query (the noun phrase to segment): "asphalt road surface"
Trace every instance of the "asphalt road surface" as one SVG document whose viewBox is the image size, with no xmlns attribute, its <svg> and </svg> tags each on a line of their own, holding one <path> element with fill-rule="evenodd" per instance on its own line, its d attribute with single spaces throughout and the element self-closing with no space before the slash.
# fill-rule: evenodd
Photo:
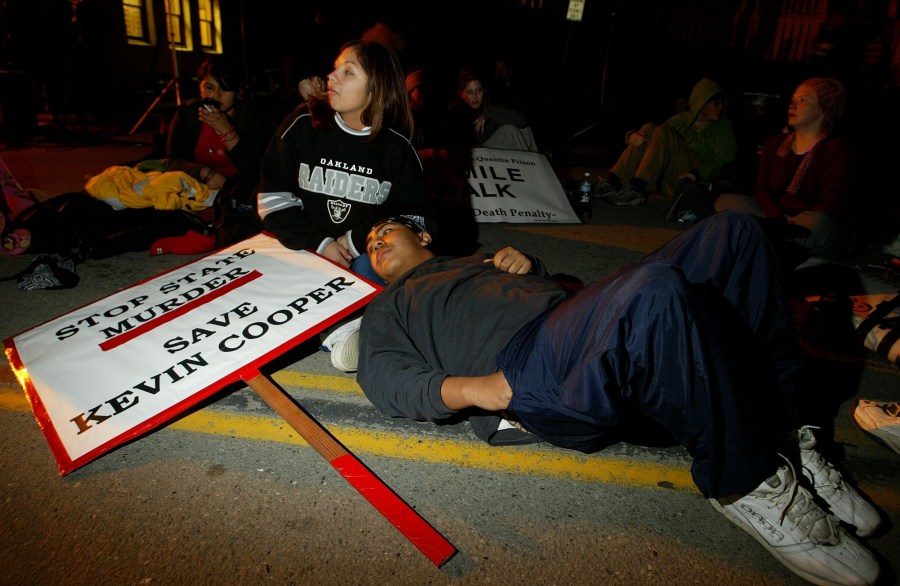
<svg viewBox="0 0 900 586">
<path fill-rule="evenodd" d="M 481 443 L 465 425 L 444 427 L 387 418 L 368 404 L 352 377 L 335 371 L 313 344 L 303 344 L 271 367 L 272 379 L 459 551 L 449 562 L 438 568 L 249 388 L 236 384 L 157 429 L 62 477 L 52 454 L 10 369 L 3 367 L 0 388 L 0 584 L 653 584 L 798 584 L 802 582 L 705 502 L 691 483 L 688 457 L 681 447 L 621 444 L 589 456 L 542 444 L 496 449 Z M 900 538 L 892 523 L 900 517 L 900 456 L 875 443 L 852 422 L 847 411 L 857 398 L 900 400 L 900 370 L 869 353 L 847 355 L 807 347 L 808 358 L 821 375 L 824 402 L 835 397 L 831 457 L 880 508 L 885 528 L 864 542 L 880 557 L 884 584 L 896 583 L 900 558 Z M 480 240 L 485 251 L 509 244 L 539 254 L 551 268 L 591 280 L 604 276 L 678 234 L 685 226 L 664 222 L 668 202 L 651 200 L 646 206 L 622 209 L 598 203 L 586 224 L 570 226 L 481 225 Z M 79 286 L 61 291 L 17 291 L 14 282 L 0 282 L 0 334 L 4 339 L 197 257 L 128 253 L 79 265 Z M 0 257 L 0 275 L 12 274 L 33 259 Z M 108 164 L 127 159 L 120 149 Z"/>
</svg>

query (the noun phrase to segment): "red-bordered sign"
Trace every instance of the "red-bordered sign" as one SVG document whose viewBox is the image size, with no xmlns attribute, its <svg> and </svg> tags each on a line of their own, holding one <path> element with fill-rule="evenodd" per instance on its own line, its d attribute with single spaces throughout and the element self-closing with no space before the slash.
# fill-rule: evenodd
<svg viewBox="0 0 900 586">
<path fill-rule="evenodd" d="M 376 285 L 311 252 L 287 250 L 269 235 L 260 234 L 61 316 L 4 341 L 8 357 L 56 459 L 61 474 L 67 474 L 112 449 L 164 423 L 229 384 L 240 380 L 239 371 L 261 366 L 364 305 L 381 289 Z"/>
</svg>

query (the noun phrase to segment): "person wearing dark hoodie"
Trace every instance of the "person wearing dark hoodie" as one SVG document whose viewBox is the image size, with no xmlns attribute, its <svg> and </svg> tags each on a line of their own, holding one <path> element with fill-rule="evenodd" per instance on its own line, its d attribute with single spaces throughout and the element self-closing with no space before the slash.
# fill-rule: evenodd
<svg viewBox="0 0 900 586">
<path fill-rule="evenodd" d="M 737 145 L 731 122 L 725 114 L 727 97 L 717 82 L 704 77 L 694 86 L 689 97 L 689 110 L 674 115 L 662 124 L 647 123 L 638 130 L 626 133 L 627 146 L 597 190 L 596 197 L 607 198 L 613 205 L 630 206 L 644 204 L 647 192 L 658 191 L 670 197 L 674 195 L 679 184 L 685 180 L 711 182 L 716 180 L 724 165 L 733 161 L 736 155 Z"/>
</svg>

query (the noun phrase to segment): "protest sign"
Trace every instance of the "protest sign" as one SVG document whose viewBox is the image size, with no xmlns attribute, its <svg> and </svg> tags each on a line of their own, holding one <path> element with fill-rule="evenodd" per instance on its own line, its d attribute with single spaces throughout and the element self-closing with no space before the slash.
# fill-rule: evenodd
<svg viewBox="0 0 900 586">
<path fill-rule="evenodd" d="M 295 345 L 361 307 L 379 292 L 381 288 L 313 253 L 286 249 L 269 235 L 261 234 L 52 320 L 5 341 L 8 359 L 22 386 L 55 457 L 61 474 L 66 474 L 114 448 L 162 424 L 233 381 L 244 380 L 379 511 L 438 567 L 455 554 L 457 549 L 276 386 L 258 369 Z"/>
<path fill-rule="evenodd" d="M 121 444 L 162 424 L 225 386 L 241 379 L 241 369 L 255 369 L 365 304 L 379 291 L 379 287 L 311 252 L 287 250 L 269 235 L 261 234 L 47 322 L 5 341 L 8 358 L 20 381 L 62 474 L 68 473 Z"/>
<path fill-rule="evenodd" d="M 553 169 L 544 155 L 534 152 L 481 148 L 474 148 L 465 156 L 458 155 L 446 156 L 423 156 L 423 163 L 432 193 L 437 200 L 457 210 L 465 209 L 478 223 L 581 223 Z"/>
</svg>

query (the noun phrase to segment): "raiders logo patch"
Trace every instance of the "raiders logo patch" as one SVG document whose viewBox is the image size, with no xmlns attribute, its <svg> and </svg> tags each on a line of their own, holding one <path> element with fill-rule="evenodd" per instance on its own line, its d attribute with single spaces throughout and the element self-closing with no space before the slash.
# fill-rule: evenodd
<svg viewBox="0 0 900 586">
<path fill-rule="evenodd" d="M 351 208 L 351 204 L 338 200 L 328 200 L 328 210 L 332 221 L 337 224 L 342 223 L 347 217 Z"/>
</svg>

